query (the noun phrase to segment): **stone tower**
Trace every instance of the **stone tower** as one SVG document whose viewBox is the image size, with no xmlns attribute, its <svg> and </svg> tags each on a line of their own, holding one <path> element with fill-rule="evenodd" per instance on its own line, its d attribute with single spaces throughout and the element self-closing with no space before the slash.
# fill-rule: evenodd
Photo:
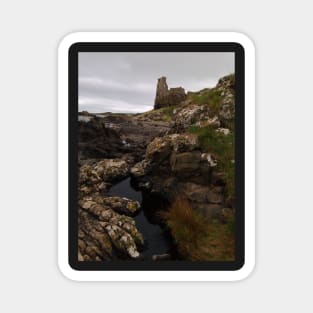
<svg viewBox="0 0 313 313">
<path fill-rule="evenodd" d="M 166 77 L 162 77 L 158 79 L 156 93 L 155 101 L 154 105 L 154 109 L 157 109 L 168 105 L 168 97 L 169 91 L 168 86 L 166 81 Z"/>
<path fill-rule="evenodd" d="M 154 105 L 154 109 L 158 109 L 160 108 L 179 104 L 186 99 L 186 94 L 184 88 L 180 87 L 175 88 L 171 88 L 169 89 L 166 81 L 166 77 L 162 77 L 158 79 L 157 86 L 155 101 Z"/>
</svg>

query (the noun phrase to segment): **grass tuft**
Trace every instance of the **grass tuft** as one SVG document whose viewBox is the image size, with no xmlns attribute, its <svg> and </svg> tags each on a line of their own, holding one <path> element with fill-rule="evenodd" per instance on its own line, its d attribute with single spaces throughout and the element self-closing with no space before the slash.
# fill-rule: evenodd
<svg viewBox="0 0 313 313">
<path fill-rule="evenodd" d="M 207 89 L 203 90 L 198 93 L 191 94 L 191 100 L 196 104 L 204 105 L 208 105 L 212 114 L 213 115 L 217 115 L 220 109 L 222 98 L 222 97 L 219 91 L 212 89 Z"/>
<path fill-rule="evenodd" d="M 162 216 L 166 221 L 167 226 L 170 228 L 174 237 L 177 242 L 187 242 L 196 246 L 198 245 L 199 235 L 205 235 L 207 228 L 207 224 L 205 218 L 199 213 L 192 209 L 187 199 L 180 198 L 176 198 L 169 208 L 169 210 L 162 213 Z"/>
<path fill-rule="evenodd" d="M 218 165 L 218 169 L 223 173 L 224 179 L 226 183 L 227 191 L 229 197 L 234 197 L 234 187 L 235 165 L 234 161 L 235 157 L 234 140 L 234 135 L 232 131 L 227 135 L 222 134 L 217 132 L 211 127 L 208 126 L 204 127 L 192 126 L 187 130 L 190 132 L 197 135 L 201 146 L 202 151 L 210 152 L 216 157 Z"/>
<path fill-rule="evenodd" d="M 162 114 L 162 119 L 167 122 L 171 121 L 173 119 L 174 115 L 174 113 L 173 112 L 176 107 L 177 106 L 167 106 L 169 107 L 164 107 L 158 110 L 160 110 L 161 111 L 163 115 Z"/>
<path fill-rule="evenodd" d="M 177 245 L 179 254 L 185 259 L 195 261 L 220 260 L 234 260 L 234 221 L 230 217 L 228 222 L 224 224 L 217 222 L 210 222 L 201 214 L 193 209 L 192 208 L 188 200 L 181 198 L 176 198 L 167 211 L 160 214 L 170 231 Z"/>
</svg>

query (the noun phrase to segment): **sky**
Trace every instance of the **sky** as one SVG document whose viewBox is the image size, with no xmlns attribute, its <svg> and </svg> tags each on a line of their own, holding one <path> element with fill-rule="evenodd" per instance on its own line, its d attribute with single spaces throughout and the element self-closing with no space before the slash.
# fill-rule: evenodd
<svg viewBox="0 0 313 313">
<path fill-rule="evenodd" d="M 79 52 L 79 111 L 87 111 L 93 113 L 115 112 L 136 113 L 148 111 L 153 108 L 156 91 L 157 79 L 162 76 L 166 76 L 169 88 L 182 86 L 186 91 L 196 91 L 206 88 L 215 86 L 219 78 L 234 72 L 234 53 L 230 52 L 225 53 L 223 52 L 184 53 L 180 52 L 166 53 L 162 52 L 160 53 L 150 52 L 148 53 L 136 52 L 131 53 L 127 52 L 112 53 L 106 52 Z"/>
</svg>

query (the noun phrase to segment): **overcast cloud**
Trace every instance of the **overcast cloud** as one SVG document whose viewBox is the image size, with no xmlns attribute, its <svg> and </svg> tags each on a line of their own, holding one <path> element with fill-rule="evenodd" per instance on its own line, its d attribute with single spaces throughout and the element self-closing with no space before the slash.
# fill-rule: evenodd
<svg viewBox="0 0 313 313">
<path fill-rule="evenodd" d="M 157 79 L 162 76 L 166 76 L 169 88 L 182 86 L 187 91 L 197 91 L 204 88 L 215 86 L 219 78 L 226 75 L 234 72 L 234 53 L 228 53 L 133 53 L 81 52 L 79 55 L 79 111 L 85 110 L 89 112 L 97 113 L 104 112 L 142 112 L 147 111 L 153 108 L 156 89 Z"/>
</svg>

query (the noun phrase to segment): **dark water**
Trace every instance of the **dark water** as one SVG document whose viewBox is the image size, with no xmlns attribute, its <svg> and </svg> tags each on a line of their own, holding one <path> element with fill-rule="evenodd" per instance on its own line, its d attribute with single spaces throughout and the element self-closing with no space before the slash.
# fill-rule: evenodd
<svg viewBox="0 0 313 313">
<path fill-rule="evenodd" d="M 131 185 L 131 180 L 128 176 L 128 178 L 122 181 L 115 185 L 109 190 L 108 195 L 126 197 L 130 199 L 135 200 L 140 202 L 142 206 L 140 213 L 134 217 L 138 230 L 143 234 L 145 241 L 146 248 L 142 253 L 145 258 L 149 259 L 152 255 L 157 254 L 163 254 L 169 252 L 171 248 L 171 243 L 169 238 L 165 234 L 162 228 L 157 224 L 155 224 L 148 220 L 148 218 L 144 211 L 148 209 L 144 207 L 142 200 L 142 195 L 140 191 L 136 191 Z"/>
</svg>

